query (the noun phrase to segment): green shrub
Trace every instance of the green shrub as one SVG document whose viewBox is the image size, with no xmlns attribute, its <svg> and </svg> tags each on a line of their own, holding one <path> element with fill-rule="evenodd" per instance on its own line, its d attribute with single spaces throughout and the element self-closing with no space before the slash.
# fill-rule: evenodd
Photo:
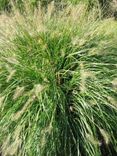
<svg viewBox="0 0 117 156">
<path fill-rule="evenodd" d="M 7 24 L 0 29 L 0 90 L 0 136 L 1 152 L 5 155 L 27 156 L 25 155 L 36 156 L 100 156 L 108 153 L 111 156 L 113 156 L 117 151 L 117 123 L 117 104 L 116 106 L 117 88 L 117 35 L 117 23 L 111 19 L 101 21 L 100 19 L 97 19 L 97 12 L 89 12 L 88 16 L 84 5 L 77 5 L 79 6 L 64 9 L 64 12 L 60 12 L 57 16 L 51 17 L 52 11 L 53 11 L 52 7 L 48 8 L 48 14 L 42 16 L 38 13 L 32 17 L 28 13 L 26 17 L 24 17 L 19 14 L 15 17 L 11 17 L 6 31 Z"/>
</svg>

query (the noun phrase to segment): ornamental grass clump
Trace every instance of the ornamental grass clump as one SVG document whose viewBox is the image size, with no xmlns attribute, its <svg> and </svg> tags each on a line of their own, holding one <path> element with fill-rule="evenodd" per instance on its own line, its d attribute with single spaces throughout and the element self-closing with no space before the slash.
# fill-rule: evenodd
<svg viewBox="0 0 117 156">
<path fill-rule="evenodd" d="M 3 156 L 13 155 L 18 156 L 100 156 L 107 155 L 112 156 L 117 154 L 117 84 L 116 86 L 117 78 L 117 23 L 112 19 L 100 20 L 97 10 L 87 13 L 87 8 L 83 5 L 79 5 L 77 6 L 71 6 L 62 11 L 57 14 L 54 13 L 54 8 L 49 6 L 47 13 L 45 14 L 39 10 L 32 15 L 28 13 L 25 17 L 17 13 L 15 17 L 11 15 L 9 24 L 1 25 L 0 35 L 0 140 L 1 152 Z"/>
</svg>

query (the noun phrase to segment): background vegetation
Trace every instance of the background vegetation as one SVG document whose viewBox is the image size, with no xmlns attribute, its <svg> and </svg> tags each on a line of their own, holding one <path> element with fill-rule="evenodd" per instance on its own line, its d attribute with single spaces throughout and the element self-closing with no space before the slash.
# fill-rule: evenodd
<svg viewBox="0 0 117 156">
<path fill-rule="evenodd" d="M 46 5 L 53 1 L 54 2 L 58 4 L 59 5 L 61 3 L 66 3 L 70 4 L 68 3 L 76 4 L 81 3 L 86 4 L 91 6 L 95 5 L 99 3 L 100 6 L 106 11 L 106 10 L 110 10 L 110 8 L 111 6 L 112 8 L 111 3 L 115 3 L 115 1 L 111 0 L 25 0 L 27 1 L 19 0 L 1 0 L 0 3 L 0 10 L 7 10 L 11 9 L 11 7 L 13 4 L 20 8 L 21 10 L 21 5 L 23 5 L 27 3 L 32 7 L 37 7 L 39 3 L 43 6 L 48 6 Z"/>
</svg>

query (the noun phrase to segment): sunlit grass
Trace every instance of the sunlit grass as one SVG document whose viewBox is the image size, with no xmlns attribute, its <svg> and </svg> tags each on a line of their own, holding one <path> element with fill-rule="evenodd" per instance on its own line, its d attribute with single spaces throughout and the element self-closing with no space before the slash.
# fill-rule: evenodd
<svg viewBox="0 0 117 156">
<path fill-rule="evenodd" d="M 116 31 L 117 23 L 113 19 L 109 19 L 101 21 L 100 18 L 99 11 L 94 10 L 91 12 L 87 13 L 87 6 L 79 4 L 81 5 L 68 7 L 63 11 L 59 11 L 59 13 L 54 13 L 54 9 L 50 5 L 46 14 L 40 11 L 42 10 L 35 11 L 33 15 L 30 12 L 24 17 L 18 13 L 10 17 L 10 24 L 1 25 L 0 34 L 0 94 L 0 138 L 1 150 L 3 156 L 8 155 L 24 156 L 28 155 L 33 156 L 86 156 L 100 156 L 107 152 L 111 156 L 117 152 L 117 98 L 117 84 L 117 29 Z"/>
</svg>

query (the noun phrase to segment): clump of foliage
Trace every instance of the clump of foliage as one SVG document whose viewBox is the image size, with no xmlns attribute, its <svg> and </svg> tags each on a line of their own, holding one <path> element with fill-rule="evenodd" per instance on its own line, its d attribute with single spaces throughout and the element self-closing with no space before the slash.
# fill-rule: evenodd
<svg viewBox="0 0 117 156">
<path fill-rule="evenodd" d="M 87 13 L 84 4 L 67 8 L 56 15 L 52 16 L 54 8 L 49 6 L 46 16 L 39 11 L 33 17 L 28 14 L 24 17 L 19 14 L 15 17 L 11 17 L 10 26 L 8 23 L 9 34 L 5 33 L 4 27 L 1 29 L 0 44 L 0 130 L 0 137 L 1 151 L 4 156 L 10 155 L 23 156 L 29 155 L 38 156 L 60 156 L 100 156 L 108 153 L 112 156 L 117 154 L 117 123 L 117 107 L 116 103 L 117 91 L 117 38 L 117 23 L 111 19 L 101 21 L 101 20 L 97 18 L 97 12 L 95 11 Z M 12 30 L 9 29 L 11 25 Z"/>
</svg>

